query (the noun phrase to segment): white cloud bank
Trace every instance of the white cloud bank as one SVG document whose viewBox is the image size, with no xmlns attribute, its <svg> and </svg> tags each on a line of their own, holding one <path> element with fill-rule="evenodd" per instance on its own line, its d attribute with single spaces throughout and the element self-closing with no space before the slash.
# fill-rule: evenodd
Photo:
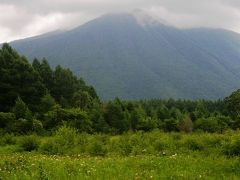
<svg viewBox="0 0 240 180">
<path fill-rule="evenodd" d="M 240 0 L 158 0 L 79 0 L 0 0 L 0 42 L 10 41 L 16 39 L 28 37 L 59 29 L 68 29 L 73 28 L 105 13 L 120 11 L 130 11 L 137 8 L 142 9 L 174 26 L 182 28 L 201 27 L 208 27 L 223 28 L 235 31 L 240 33 Z"/>
</svg>

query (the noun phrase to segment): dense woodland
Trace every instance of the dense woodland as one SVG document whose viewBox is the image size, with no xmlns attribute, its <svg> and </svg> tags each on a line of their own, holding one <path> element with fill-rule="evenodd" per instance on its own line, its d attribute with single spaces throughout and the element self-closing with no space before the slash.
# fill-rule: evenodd
<svg viewBox="0 0 240 180">
<path fill-rule="evenodd" d="M 70 69 L 63 68 L 59 65 L 52 69 L 46 59 L 39 60 L 35 58 L 31 65 L 25 57 L 20 55 L 12 48 L 8 44 L 4 44 L 0 50 L 0 128 L 2 133 L 28 134 L 33 133 L 48 134 L 52 132 L 63 125 L 76 128 L 78 132 L 119 134 L 129 131 L 150 131 L 156 129 L 167 132 L 174 131 L 182 131 L 188 133 L 193 131 L 216 132 L 221 133 L 228 129 L 236 129 L 240 128 L 240 90 L 233 92 L 230 96 L 223 99 L 215 101 L 203 100 L 176 100 L 172 99 L 166 100 L 160 100 L 158 99 L 150 100 L 128 101 L 117 98 L 111 101 L 102 102 L 97 95 L 93 87 L 86 84 L 83 79 L 76 77 Z"/>
</svg>

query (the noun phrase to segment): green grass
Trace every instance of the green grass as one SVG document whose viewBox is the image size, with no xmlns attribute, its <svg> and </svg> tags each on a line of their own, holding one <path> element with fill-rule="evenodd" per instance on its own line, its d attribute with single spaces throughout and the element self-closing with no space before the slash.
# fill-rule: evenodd
<svg viewBox="0 0 240 180">
<path fill-rule="evenodd" d="M 173 179 L 240 179 L 240 163 L 239 158 L 230 158 L 215 156 L 210 156 L 206 157 L 199 153 L 195 153 L 188 155 L 155 156 L 149 155 L 122 157 L 101 157 L 73 156 L 54 156 L 36 154 L 32 153 L 28 154 L 19 154 L 1 155 L 0 170 L 0 175 L 1 179 L 138 179 L 161 179 L 159 178 Z"/>
<path fill-rule="evenodd" d="M 173 133 L 164 133 L 157 131 L 146 133 L 129 133 L 117 136 L 78 134 L 74 130 L 64 127 L 51 137 L 42 137 L 34 135 L 28 136 L 13 136 L 8 135 L 0 137 L 0 179 L 80 179 L 181 179 L 240 179 L 240 163 L 239 152 L 240 154 L 239 132 L 227 132 L 224 134 L 218 134 L 196 133 L 191 134 Z"/>
</svg>

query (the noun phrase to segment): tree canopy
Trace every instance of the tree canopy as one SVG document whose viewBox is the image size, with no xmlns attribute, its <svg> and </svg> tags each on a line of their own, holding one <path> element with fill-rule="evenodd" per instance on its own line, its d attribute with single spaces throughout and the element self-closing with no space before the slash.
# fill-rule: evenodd
<svg viewBox="0 0 240 180">
<path fill-rule="evenodd" d="M 31 65 L 25 57 L 20 55 L 12 48 L 8 44 L 4 44 L 0 50 L 0 130 L 16 133 L 22 133 L 50 131 L 60 126 L 67 125 L 76 128 L 78 131 L 92 133 L 100 132 L 117 134 L 129 131 L 150 131 L 154 129 L 159 129 L 165 131 L 182 131 L 188 133 L 197 130 L 211 132 L 222 132 L 229 128 L 236 129 L 240 128 L 240 89 L 234 92 L 223 100 L 212 101 L 208 100 L 173 100 L 175 99 L 163 100 L 159 99 L 149 100 L 128 101 L 117 98 L 111 101 L 101 102 L 94 88 L 86 84 L 84 80 L 74 75 L 70 69 L 63 67 L 59 65 L 54 68 L 51 67 L 46 59 L 39 60 L 35 58 Z"/>
</svg>

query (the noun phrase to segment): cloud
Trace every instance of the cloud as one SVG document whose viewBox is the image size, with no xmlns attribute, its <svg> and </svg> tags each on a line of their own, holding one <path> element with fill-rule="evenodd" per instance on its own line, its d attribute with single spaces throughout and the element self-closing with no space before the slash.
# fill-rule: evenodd
<svg viewBox="0 0 240 180">
<path fill-rule="evenodd" d="M 82 24 L 89 20 L 106 13 L 118 11 L 130 11 L 136 8 L 144 9 L 145 11 L 158 18 L 162 19 L 170 24 L 181 28 L 202 27 L 212 27 L 229 29 L 240 33 L 240 0 L 156 0 L 106 0 L 26 0 L 0 0 L 0 42 L 8 41 L 12 40 L 36 35 L 58 29 L 69 29 Z"/>
</svg>

